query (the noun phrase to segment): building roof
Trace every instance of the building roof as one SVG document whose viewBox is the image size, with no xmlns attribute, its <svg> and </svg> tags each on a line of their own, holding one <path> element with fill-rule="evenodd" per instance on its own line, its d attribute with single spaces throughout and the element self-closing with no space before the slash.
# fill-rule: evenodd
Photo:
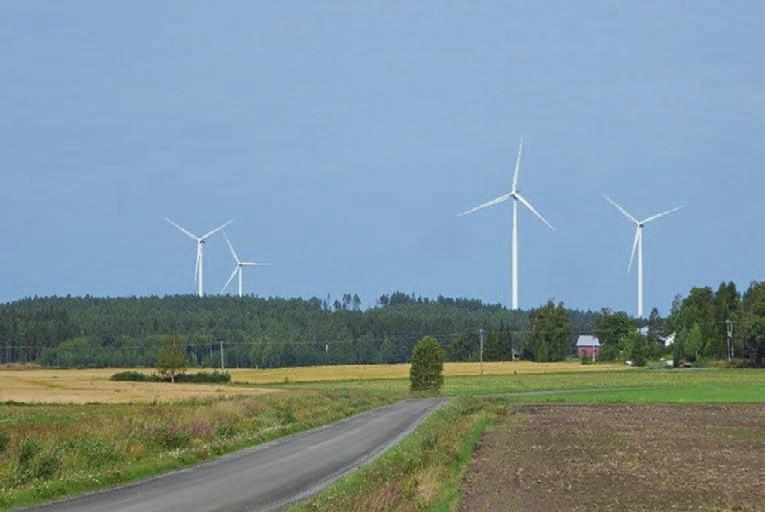
<svg viewBox="0 0 765 512">
<path fill-rule="evenodd" d="M 595 346 L 599 347 L 600 345 L 599 339 L 595 336 L 591 335 L 579 335 L 576 346 L 581 347 L 585 346 L 586 347 Z"/>
</svg>

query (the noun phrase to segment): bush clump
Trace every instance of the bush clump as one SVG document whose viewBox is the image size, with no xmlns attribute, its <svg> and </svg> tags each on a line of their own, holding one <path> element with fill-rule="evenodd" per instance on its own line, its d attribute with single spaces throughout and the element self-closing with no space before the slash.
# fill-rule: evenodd
<svg viewBox="0 0 765 512">
<path fill-rule="evenodd" d="M 40 450 L 41 446 L 39 441 L 35 438 L 27 438 L 22 440 L 19 445 L 18 462 L 19 466 L 23 467 L 28 466 Z"/>
<path fill-rule="evenodd" d="M 439 392 L 443 384 L 443 372 L 444 352 L 437 340 L 431 337 L 423 337 L 415 346 L 413 351 L 410 371 L 411 391 L 420 391 Z"/>
<path fill-rule="evenodd" d="M 152 380 L 150 375 L 135 371 L 123 371 L 115 374 L 110 377 L 110 381 L 135 381 L 140 382 Z"/>
<path fill-rule="evenodd" d="M 229 383 L 231 380 L 231 375 L 227 372 L 220 372 L 216 370 L 210 372 L 201 372 L 189 374 L 177 374 L 174 378 L 174 382 L 197 383 Z M 147 374 L 135 371 L 123 371 L 110 376 L 110 380 L 115 381 L 155 382 L 173 382 L 172 377 L 153 374 Z"/>
</svg>

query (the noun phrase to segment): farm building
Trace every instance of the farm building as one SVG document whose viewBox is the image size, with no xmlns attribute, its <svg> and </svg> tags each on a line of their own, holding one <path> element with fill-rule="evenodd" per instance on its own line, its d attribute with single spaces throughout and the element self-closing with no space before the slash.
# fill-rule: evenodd
<svg viewBox="0 0 765 512">
<path fill-rule="evenodd" d="M 583 357 L 581 356 L 596 358 L 599 352 L 600 344 L 598 337 L 591 335 L 579 335 L 576 346 L 576 353 L 577 357 Z"/>
</svg>

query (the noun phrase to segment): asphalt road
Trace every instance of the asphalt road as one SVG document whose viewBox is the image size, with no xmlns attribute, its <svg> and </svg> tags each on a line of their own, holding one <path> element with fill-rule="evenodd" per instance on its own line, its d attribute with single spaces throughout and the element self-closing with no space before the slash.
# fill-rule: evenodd
<svg viewBox="0 0 765 512">
<path fill-rule="evenodd" d="M 422 420 L 444 403 L 443 399 L 413 399 L 369 411 L 326 426 L 234 453 L 203 464 L 148 480 L 31 509 L 35 511 L 102 511 L 115 512 L 230 511 L 277 510 L 316 493 L 348 472 L 373 459 L 413 430 Z"/>
</svg>

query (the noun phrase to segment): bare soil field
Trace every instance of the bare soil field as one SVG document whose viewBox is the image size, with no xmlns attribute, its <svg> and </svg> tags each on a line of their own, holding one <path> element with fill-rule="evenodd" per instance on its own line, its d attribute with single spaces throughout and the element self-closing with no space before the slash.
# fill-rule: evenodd
<svg viewBox="0 0 765 512">
<path fill-rule="evenodd" d="M 755 511 L 765 508 L 765 405 L 530 405 L 512 408 L 506 422 L 484 434 L 464 475 L 461 489 L 462 499 L 456 509 L 462 511 L 520 510 L 525 511 L 717 510 Z"/>
<path fill-rule="evenodd" d="M 0 402 L 49 403 L 124 403 L 183 400 L 193 398 L 206 398 L 256 395 L 273 392 L 274 390 L 213 384 L 179 383 L 170 385 L 165 383 L 149 382 L 113 382 L 108 379 L 119 370 L 112 369 L 78 370 L 52 370 L 28 369 L 23 371 L 7 370 L 0 370 Z"/>
</svg>

